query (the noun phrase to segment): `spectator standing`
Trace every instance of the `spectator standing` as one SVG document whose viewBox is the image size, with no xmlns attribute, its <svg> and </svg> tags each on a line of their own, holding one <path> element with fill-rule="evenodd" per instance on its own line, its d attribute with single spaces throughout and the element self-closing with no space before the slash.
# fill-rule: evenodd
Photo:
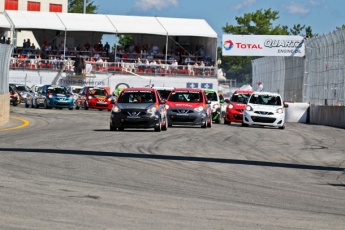
<svg viewBox="0 0 345 230">
<path fill-rule="evenodd" d="M 6 39 L 6 44 L 11 44 L 11 40 L 9 36 L 7 40 Z"/>
<path fill-rule="evenodd" d="M 259 81 L 257 84 L 257 91 L 263 91 L 263 84 Z"/>
</svg>

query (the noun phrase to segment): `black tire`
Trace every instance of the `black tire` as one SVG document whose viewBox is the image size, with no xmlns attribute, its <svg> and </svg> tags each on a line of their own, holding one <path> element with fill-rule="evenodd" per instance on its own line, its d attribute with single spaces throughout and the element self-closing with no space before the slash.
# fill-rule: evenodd
<svg viewBox="0 0 345 230">
<path fill-rule="evenodd" d="M 159 126 L 154 128 L 155 131 L 157 132 L 161 132 L 162 128 L 161 123 L 161 121 L 159 121 Z"/>
<path fill-rule="evenodd" d="M 162 126 L 162 131 L 167 131 L 168 127 L 168 120 L 169 119 L 165 118 L 165 124 L 166 125 Z"/>
<path fill-rule="evenodd" d="M 212 127 L 212 118 L 210 118 L 210 122 L 208 124 L 207 122 L 207 127 L 210 128 Z"/>
<path fill-rule="evenodd" d="M 45 99 L 44 104 L 44 106 L 43 104 L 44 109 L 48 109 L 47 101 Z"/>
<path fill-rule="evenodd" d="M 35 108 L 33 99 L 31 99 L 31 108 Z"/>
<path fill-rule="evenodd" d="M 242 126 L 244 127 L 248 127 L 249 125 L 242 122 Z"/>
<path fill-rule="evenodd" d="M 99 111 L 102 111 L 104 109 L 99 109 Z"/>
<path fill-rule="evenodd" d="M 71 107 L 73 108 L 69 108 L 69 110 L 73 110 L 75 108 Z"/>
<path fill-rule="evenodd" d="M 74 103 L 74 107 L 76 110 L 80 110 L 78 109 L 80 108 L 77 103 Z"/>
<path fill-rule="evenodd" d="M 124 131 L 124 129 L 125 128 L 121 127 L 117 129 L 120 131 Z"/>
<path fill-rule="evenodd" d="M 25 108 L 29 108 L 29 103 L 28 105 L 27 100 L 25 100 Z"/>
<path fill-rule="evenodd" d="M 283 129 L 281 130 L 285 129 L 285 125 L 282 126 L 278 128 L 281 129 Z"/>
<path fill-rule="evenodd" d="M 205 128 L 206 130 L 207 126 L 207 120 L 205 120 L 205 123 L 201 125 L 201 128 Z"/>
<path fill-rule="evenodd" d="M 110 123 L 110 131 L 117 131 L 117 128 L 112 126 Z"/>
<path fill-rule="evenodd" d="M 88 107 L 86 102 L 84 102 L 84 110 L 88 110 Z"/>
<path fill-rule="evenodd" d="M 231 122 L 226 121 L 226 119 L 224 117 L 223 123 L 226 124 L 231 124 Z"/>
<path fill-rule="evenodd" d="M 18 102 L 16 100 L 14 103 L 13 101 L 13 106 L 17 106 L 18 104 Z"/>
</svg>

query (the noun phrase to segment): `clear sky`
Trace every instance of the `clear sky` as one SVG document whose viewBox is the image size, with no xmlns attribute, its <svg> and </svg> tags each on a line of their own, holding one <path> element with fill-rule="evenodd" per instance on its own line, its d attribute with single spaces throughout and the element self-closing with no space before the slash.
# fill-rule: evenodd
<svg viewBox="0 0 345 230">
<path fill-rule="evenodd" d="M 274 23 L 274 25 L 285 25 L 291 28 L 296 24 L 311 26 L 313 34 L 326 34 L 345 24 L 345 0 L 251 0 L 92 0 L 94 5 L 98 6 L 98 14 L 105 14 L 143 16 L 152 16 L 182 18 L 188 18 L 205 19 L 218 35 L 219 43 L 223 33 L 222 29 L 227 23 L 231 25 L 238 25 L 235 19 L 236 15 L 241 17 L 246 13 L 251 13 L 257 10 L 270 8 L 279 12 L 279 18 Z M 109 37 L 104 37 L 112 44 L 115 40 L 111 41 Z"/>
</svg>

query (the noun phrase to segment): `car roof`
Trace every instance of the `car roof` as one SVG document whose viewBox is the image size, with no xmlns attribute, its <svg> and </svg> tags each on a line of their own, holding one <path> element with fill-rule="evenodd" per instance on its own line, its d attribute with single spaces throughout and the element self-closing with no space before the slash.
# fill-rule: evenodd
<svg viewBox="0 0 345 230">
<path fill-rule="evenodd" d="M 239 89 L 241 90 L 237 90 L 233 93 L 252 93 L 255 91 L 251 90 Z"/>
<path fill-rule="evenodd" d="M 268 95 L 281 96 L 279 93 L 271 92 L 256 91 L 254 92 L 253 93 L 253 94 L 260 95 Z"/>
<path fill-rule="evenodd" d="M 175 88 L 176 87 L 155 87 L 157 86 L 151 88 L 153 88 L 159 90 L 171 90 Z"/>
<path fill-rule="evenodd" d="M 199 92 L 205 92 L 201 89 L 197 88 L 174 88 L 173 91 L 184 91 Z"/>
<path fill-rule="evenodd" d="M 156 91 L 156 89 L 154 88 L 138 87 L 134 87 L 132 88 L 124 88 L 123 90 L 124 92 L 129 91 Z"/>
</svg>

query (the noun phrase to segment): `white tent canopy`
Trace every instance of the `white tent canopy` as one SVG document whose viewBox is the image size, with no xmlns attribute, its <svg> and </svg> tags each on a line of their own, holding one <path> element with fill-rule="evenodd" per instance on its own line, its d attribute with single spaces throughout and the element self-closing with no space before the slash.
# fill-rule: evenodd
<svg viewBox="0 0 345 230">
<path fill-rule="evenodd" d="M 98 43 L 104 34 L 114 34 L 114 36 L 123 35 L 132 35 L 136 43 L 158 44 L 162 47 L 176 48 L 182 46 L 191 51 L 196 51 L 203 45 L 205 45 L 206 52 L 212 59 L 216 58 L 217 42 L 217 34 L 204 19 L 167 18 L 161 17 L 128 16 L 120 15 L 87 14 L 67 13 L 17 11 L 9 11 L 5 10 L 4 15 L 0 15 L 0 19 L 6 16 L 6 20 L 0 20 L 0 30 L 8 30 L 12 27 L 13 31 L 27 30 L 32 31 L 39 44 L 45 40 L 52 41 L 54 44 L 62 39 L 66 39 L 66 44 L 74 46 L 82 45 L 89 41 L 91 45 Z"/>
</svg>

